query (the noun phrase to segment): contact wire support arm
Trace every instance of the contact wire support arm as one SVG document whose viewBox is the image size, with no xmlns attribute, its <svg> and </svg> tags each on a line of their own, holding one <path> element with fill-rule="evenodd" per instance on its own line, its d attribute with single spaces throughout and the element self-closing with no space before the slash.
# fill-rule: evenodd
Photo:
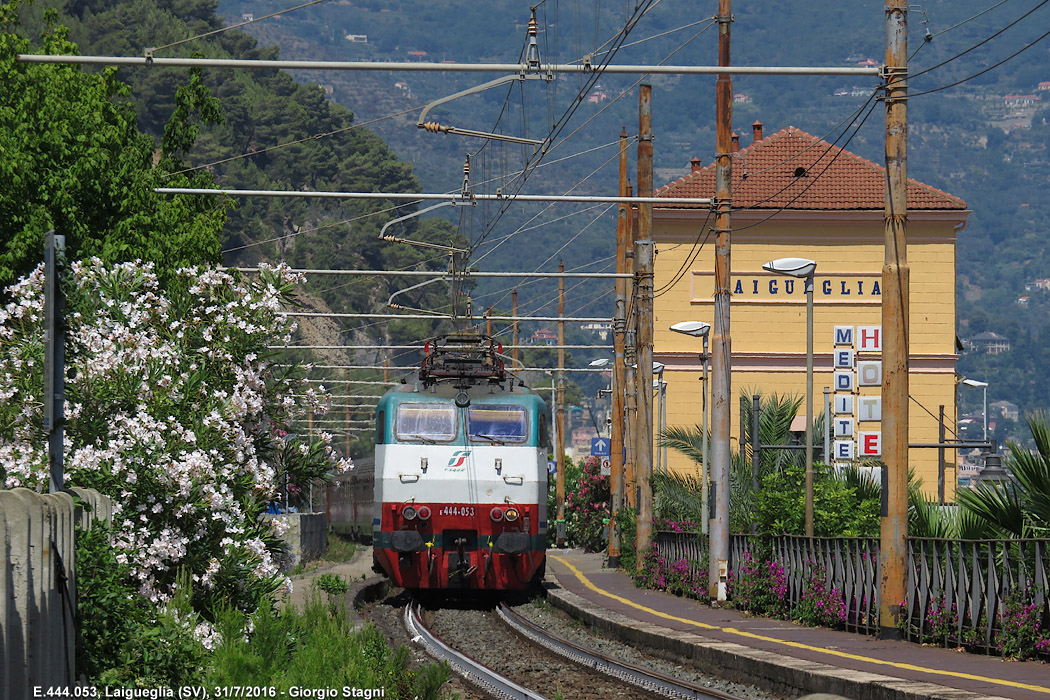
<svg viewBox="0 0 1050 700">
<path fill-rule="evenodd" d="M 529 73 L 504 76 L 439 99 L 428 104 L 422 111 L 417 121 L 417 127 L 433 133 L 455 134 L 530 145 L 539 146 L 544 144 L 544 140 L 539 140 L 467 129 L 426 121 L 427 114 L 434 107 L 469 95 L 478 93 L 510 82 L 534 79 L 545 79 L 545 75 Z"/>
</svg>

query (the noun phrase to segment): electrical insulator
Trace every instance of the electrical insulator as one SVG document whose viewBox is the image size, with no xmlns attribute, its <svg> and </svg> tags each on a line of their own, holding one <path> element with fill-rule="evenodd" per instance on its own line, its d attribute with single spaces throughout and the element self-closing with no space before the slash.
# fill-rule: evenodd
<svg viewBox="0 0 1050 700">
<path fill-rule="evenodd" d="M 442 132 L 443 133 L 448 133 L 449 127 L 443 126 L 436 122 L 425 122 L 422 126 L 423 129 L 429 132 L 434 133 Z"/>
</svg>

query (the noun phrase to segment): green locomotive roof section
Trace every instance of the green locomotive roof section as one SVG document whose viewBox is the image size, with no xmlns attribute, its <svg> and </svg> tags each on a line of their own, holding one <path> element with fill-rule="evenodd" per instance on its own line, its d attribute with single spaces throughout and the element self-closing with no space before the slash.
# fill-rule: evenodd
<svg viewBox="0 0 1050 700">
<path fill-rule="evenodd" d="M 516 406 L 524 409 L 527 417 L 527 434 L 525 442 L 517 442 L 500 438 L 468 440 L 465 433 L 467 406 L 457 407 L 455 400 L 462 390 L 448 384 L 443 384 L 427 387 L 405 384 L 391 389 L 380 399 L 376 410 L 377 432 L 377 444 L 408 444 L 481 445 L 489 444 L 538 447 L 545 443 L 548 433 L 549 414 L 546 403 L 540 396 L 528 389 L 516 385 L 513 389 L 507 390 L 496 384 L 481 384 L 469 387 L 465 392 L 470 400 L 469 406 Z M 433 439 L 424 434 L 417 439 L 397 438 L 397 408 L 403 404 L 433 404 L 435 408 L 439 406 L 450 406 L 456 410 L 456 435 L 451 439 Z M 435 413 L 435 419 L 440 423 L 440 417 Z"/>
</svg>

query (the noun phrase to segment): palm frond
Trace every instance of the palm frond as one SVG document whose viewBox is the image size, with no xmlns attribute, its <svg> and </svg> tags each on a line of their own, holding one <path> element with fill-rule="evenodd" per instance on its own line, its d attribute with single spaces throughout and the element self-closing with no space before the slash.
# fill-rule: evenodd
<svg viewBox="0 0 1050 700">
<path fill-rule="evenodd" d="M 706 518 L 702 505 L 702 481 L 694 475 L 678 473 L 655 473 L 652 478 L 659 511 L 657 515 L 662 518 L 688 520 L 699 522 Z"/>
<path fill-rule="evenodd" d="M 837 469 L 832 472 L 834 478 L 839 479 L 855 492 L 859 501 L 879 499 L 881 495 L 881 485 L 872 474 L 864 470 L 862 465 L 848 464 L 841 469 Z"/>
<path fill-rule="evenodd" d="M 1003 536 L 1009 538 L 1019 538 L 1025 535 L 1025 515 L 1021 500 L 1016 490 L 1004 484 L 992 482 L 979 482 L 975 487 L 958 491 L 956 497 L 958 504 L 986 521 Z"/>
<path fill-rule="evenodd" d="M 702 426 L 697 425 L 691 428 L 676 426 L 671 426 L 662 431 L 658 439 L 658 445 L 669 447 L 687 456 L 699 464 L 703 463 L 702 443 L 704 430 Z"/>
<path fill-rule="evenodd" d="M 909 502 L 908 536 L 952 539 L 958 537 L 958 517 L 955 515 L 957 508 L 941 506 L 938 501 L 920 492 L 917 498 Z"/>
</svg>

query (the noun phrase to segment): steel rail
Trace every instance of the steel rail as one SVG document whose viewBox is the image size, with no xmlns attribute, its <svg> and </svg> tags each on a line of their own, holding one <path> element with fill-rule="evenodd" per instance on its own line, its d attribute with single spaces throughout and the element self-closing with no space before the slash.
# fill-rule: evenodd
<svg viewBox="0 0 1050 700">
<path fill-rule="evenodd" d="M 542 647 L 584 666 L 617 678 L 642 689 L 670 697 L 692 700 L 740 700 L 735 696 L 683 682 L 657 672 L 618 660 L 569 641 L 542 628 L 514 612 L 502 602 L 497 609 L 497 613 L 506 624 L 526 638 Z"/>
<path fill-rule="evenodd" d="M 435 657 L 447 661 L 455 671 L 477 685 L 501 698 L 512 700 L 546 700 L 544 697 L 518 685 L 490 669 L 446 645 L 423 624 L 418 608 L 418 603 L 410 603 L 406 606 L 404 615 L 405 625 L 414 642 L 419 642 Z"/>
</svg>

